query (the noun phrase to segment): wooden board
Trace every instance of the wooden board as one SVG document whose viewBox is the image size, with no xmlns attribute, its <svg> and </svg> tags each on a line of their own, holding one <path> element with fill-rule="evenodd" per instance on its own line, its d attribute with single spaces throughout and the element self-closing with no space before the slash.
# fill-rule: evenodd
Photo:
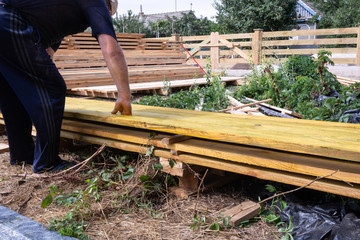
<svg viewBox="0 0 360 240">
<path fill-rule="evenodd" d="M 190 139 L 175 143 L 169 144 L 165 140 L 175 136 L 159 133 L 150 139 L 151 131 L 136 129 L 126 128 L 114 125 L 109 125 L 105 126 L 100 123 L 87 123 L 79 121 L 74 121 L 65 119 L 62 128 L 63 130 L 106 138 L 108 139 L 119 140 L 134 143 L 141 145 L 151 145 L 180 153 L 187 153 L 220 159 L 227 161 L 242 163 L 266 168 L 279 169 L 284 171 L 314 176 L 323 176 L 328 175 L 337 170 L 340 170 L 332 178 L 360 184 L 360 164 L 346 161 L 298 154 L 287 153 L 259 148 L 254 148 L 237 145 L 206 140 Z"/>
<path fill-rule="evenodd" d="M 254 202 L 250 201 L 246 201 L 232 208 L 225 211 L 224 212 L 224 217 L 230 217 L 230 219 L 229 223 L 234 227 L 238 225 L 242 222 L 246 220 L 248 220 L 252 218 L 260 213 L 260 205 Z"/>
<path fill-rule="evenodd" d="M 177 158 L 177 160 L 190 164 L 218 169 L 235 173 L 252 176 L 261 179 L 275 181 L 297 186 L 303 186 L 308 184 L 314 180 L 314 177 L 304 175 L 285 172 L 278 170 L 269 169 L 237 163 L 225 161 L 218 159 L 189 154 L 180 154 Z M 360 199 L 360 184 L 354 184 L 351 186 L 343 182 L 334 180 L 325 179 L 321 179 L 308 186 L 308 188 L 316 190 Z M 112 147 L 128 151 L 138 152 L 144 154 L 146 153 L 147 147 L 145 146 L 119 141 L 113 141 L 109 139 L 65 131 L 62 131 L 62 137 L 69 138 L 101 145 L 106 143 L 106 146 Z M 153 153 L 154 156 L 168 158 L 173 157 L 168 150 L 155 149 Z"/>
<path fill-rule="evenodd" d="M 115 85 L 107 85 L 103 86 L 99 86 L 76 88 L 70 89 L 68 92 L 69 94 L 86 96 L 97 97 L 113 98 L 117 98 L 117 89 Z M 130 87 L 131 92 L 135 92 L 149 90 L 159 90 L 164 88 L 164 81 L 159 82 L 132 83 L 131 82 Z M 195 85 L 203 85 L 207 83 L 207 78 L 194 78 L 193 79 L 175 80 L 170 80 L 169 82 L 171 89 L 182 87 L 187 87 Z M 221 77 L 222 82 L 231 82 L 229 83 L 235 82 L 238 84 L 243 81 L 243 77 Z"/>
<path fill-rule="evenodd" d="M 133 116 L 123 116 L 110 114 L 114 103 L 87 99 L 67 98 L 66 102 L 65 117 L 104 122 L 119 125 L 184 135 L 214 140 L 247 145 L 292 152 L 301 153 L 360 162 L 360 149 L 358 144 L 360 141 L 360 126 L 356 124 L 337 123 L 306 120 L 286 119 L 270 117 L 253 116 L 245 115 L 235 115 L 166 108 L 138 105 L 133 104 Z"/>
<path fill-rule="evenodd" d="M 8 152 L 9 150 L 9 146 L 6 144 L 0 143 L 0 153 Z"/>
<path fill-rule="evenodd" d="M 106 125 L 102 122 L 89 123 L 85 123 L 75 117 L 76 121 L 72 121 L 64 119 L 61 136 L 68 138 L 113 147 L 127 151 L 131 151 L 145 154 L 150 145 L 157 146 L 154 150 L 154 155 L 160 157 L 167 158 L 172 158 L 179 162 L 212 168 L 256 177 L 262 179 L 276 181 L 297 186 L 303 186 L 314 180 L 316 176 L 323 176 L 322 174 L 335 172 L 335 169 L 340 171 L 330 179 L 323 179 L 312 184 L 309 188 L 313 189 L 356 198 L 360 198 L 360 186 L 356 183 L 351 186 L 347 185 L 342 181 L 358 182 L 360 173 L 358 163 L 329 158 L 313 157 L 306 155 L 293 154 L 257 148 L 250 148 L 235 144 L 224 143 L 208 140 L 191 139 L 181 142 L 168 145 L 163 143 L 162 140 L 172 135 L 159 133 L 150 138 L 151 131 L 124 127 L 120 127 L 116 125 Z M 170 151 L 174 149 L 181 150 L 179 154 L 175 156 Z M 0 123 L 3 123 L 0 118 Z"/>
</svg>

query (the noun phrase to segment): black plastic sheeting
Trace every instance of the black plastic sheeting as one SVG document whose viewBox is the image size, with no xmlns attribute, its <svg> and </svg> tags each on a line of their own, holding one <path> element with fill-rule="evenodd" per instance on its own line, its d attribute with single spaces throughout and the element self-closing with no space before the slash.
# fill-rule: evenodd
<svg viewBox="0 0 360 240">
<path fill-rule="evenodd" d="M 286 118 L 294 118 L 296 117 L 289 116 L 278 112 L 265 107 L 260 106 L 260 110 L 265 114 L 269 116 L 279 117 Z"/>
<path fill-rule="evenodd" d="M 350 115 L 348 119 L 347 123 L 355 123 L 360 124 L 360 109 L 350 109 L 352 110 L 345 111 L 343 114 L 343 116 L 348 115 Z M 326 96 L 322 95 L 316 95 L 314 98 L 315 101 L 319 103 L 319 106 L 321 106 L 323 100 L 330 98 L 342 98 L 342 96 L 335 90 L 333 90 L 327 95 Z M 355 95 L 350 98 L 346 100 L 346 104 L 349 105 L 352 103 L 350 102 L 357 98 L 360 98 L 360 94 L 356 95 Z"/>
<path fill-rule="evenodd" d="M 77 238 L 67 237 L 61 236 L 58 232 L 54 231 L 50 231 L 43 225 L 39 223 L 17 213 L 7 208 L 0 205 L 0 239 L 3 240 L 72 240 Z"/>
<path fill-rule="evenodd" d="M 345 115 L 350 115 L 348 122 L 349 123 L 360 123 L 360 109 L 353 109 L 351 110 L 346 111 L 342 114 Z"/>
<path fill-rule="evenodd" d="M 296 203 L 297 202 L 287 202 L 287 206 L 280 214 L 282 221 L 289 223 L 290 215 L 292 218 L 292 222 L 294 226 L 292 233 L 291 233 L 295 240 L 356 240 L 360 239 L 360 206 L 353 201 L 349 201 L 345 203 L 325 203 L 317 205 Z"/>
</svg>

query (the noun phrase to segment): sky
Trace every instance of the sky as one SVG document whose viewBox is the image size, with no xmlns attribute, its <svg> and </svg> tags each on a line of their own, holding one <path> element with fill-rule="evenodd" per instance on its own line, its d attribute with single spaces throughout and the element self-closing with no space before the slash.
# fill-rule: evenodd
<svg viewBox="0 0 360 240">
<path fill-rule="evenodd" d="M 188 10 L 192 9 L 195 13 L 198 18 L 202 17 L 206 17 L 210 18 L 216 15 L 216 11 L 213 6 L 214 0 L 118 0 L 118 12 L 119 16 L 124 15 L 122 14 L 127 14 L 128 10 L 132 10 L 133 14 L 137 15 L 140 11 L 140 5 L 142 5 L 142 10 L 145 14 L 149 14 L 169 12 L 174 12 L 175 10 L 180 11 Z M 192 7 L 190 6 L 192 2 Z"/>
</svg>

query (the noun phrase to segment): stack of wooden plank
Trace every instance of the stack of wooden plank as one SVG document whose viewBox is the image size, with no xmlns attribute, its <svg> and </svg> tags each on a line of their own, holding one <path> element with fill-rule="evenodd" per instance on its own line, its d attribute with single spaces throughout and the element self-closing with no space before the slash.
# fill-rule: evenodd
<svg viewBox="0 0 360 240">
<path fill-rule="evenodd" d="M 360 83 L 360 80 L 347 78 L 343 77 L 337 76 L 337 80 L 342 84 L 346 86 L 350 86 L 351 84 Z"/>
<path fill-rule="evenodd" d="M 129 79 L 130 83 L 161 82 L 165 80 L 169 80 L 190 79 L 196 77 L 202 77 L 204 74 L 201 69 L 193 66 L 181 65 L 174 66 L 172 65 L 165 65 L 163 66 L 149 66 L 129 68 Z M 61 70 L 60 72 L 64 79 L 67 85 L 67 88 L 70 89 L 82 87 L 101 86 L 113 84 L 113 80 L 107 68 L 95 68 L 89 69 L 69 69 Z"/>
<path fill-rule="evenodd" d="M 80 33 L 72 35 L 65 37 L 60 46 L 60 49 L 100 49 L 100 47 L 97 42 L 97 41 L 92 35 L 90 32 L 83 32 L 85 33 Z M 145 34 L 133 34 L 121 33 L 117 33 L 116 35 L 119 43 L 122 47 L 124 49 L 131 50 L 140 49 L 141 42 L 140 44 L 140 42 L 144 35 Z"/>
<path fill-rule="evenodd" d="M 59 49 L 54 56 L 54 61 L 58 69 L 73 69 L 86 68 L 103 67 L 107 67 L 103 57 L 102 53 L 100 49 L 96 50 L 78 49 L 71 50 L 65 49 Z M 157 65 L 167 65 L 184 64 L 186 57 L 182 52 L 170 50 L 128 50 L 124 52 L 129 67 L 134 66 Z"/>
<path fill-rule="evenodd" d="M 129 75 L 130 83 L 149 82 L 157 82 L 167 80 L 190 79 L 196 77 L 202 77 L 204 74 L 200 68 L 195 66 L 185 64 L 186 60 L 186 55 L 179 50 L 179 46 L 171 45 L 176 42 L 165 41 L 161 39 L 143 39 L 143 34 L 117 34 L 119 44 L 122 46 L 129 69 Z M 56 53 L 54 57 L 54 61 L 64 78 L 68 88 L 69 89 L 80 87 L 86 87 L 112 85 L 113 81 L 106 67 L 106 64 L 97 41 L 90 33 L 82 33 L 66 37 L 60 48 Z"/>
<path fill-rule="evenodd" d="M 167 39 L 161 39 L 153 38 L 149 39 L 143 38 L 145 34 L 123 33 L 116 33 L 117 40 L 121 47 L 125 50 L 179 50 L 181 49 L 179 45 L 174 45 L 174 42 Z M 65 37 L 60 46 L 60 49 L 101 49 L 96 40 L 90 32 L 84 32 Z"/>
<path fill-rule="evenodd" d="M 360 138 L 360 125 L 306 120 L 275 118 L 269 117 L 203 112 L 137 105 L 133 105 L 133 116 L 122 116 L 109 114 L 113 107 L 113 102 L 74 98 L 67 98 L 64 121 L 61 136 L 97 144 L 101 144 L 129 151 L 144 153 L 150 145 L 155 146 L 154 155 L 163 158 L 171 158 L 177 161 L 251 176 L 263 179 L 281 182 L 297 186 L 304 186 L 318 177 L 329 175 L 326 179 L 316 181 L 308 188 L 360 199 L 360 150 L 359 146 Z M 175 133 L 192 137 L 183 141 L 174 143 L 167 143 L 162 139 L 172 137 Z"/>
<path fill-rule="evenodd" d="M 133 105 L 133 116 L 126 116 L 112 115 L 108 112 L 113 108 L 113 102 L 101 102 L 94 100 L 68 98 L 65 112 L 64 133 L 68 137 L 100 144 L 105 143 L 111 146 L 130 151 L 145 152 L 147 143 L 155 146 L 155 156 L 170 158 L 187 163 L 238 173 L 299 186 L 305 185 L 318 176 L 324 176 L 339 171 L 329 178 L 315 182 L 310 188 L 356 198 L 360 198 L 360 149 L 358 145 L 360 138 L 360 125 L 304 120 L 276 118 L 244 115 L 234 115 L 165 108 L 137 105 Z M 177 134 L 193 137 L 191 139 L 168 145 L 163 143 L 162 139 Z M 155 138 L 150 139 L 150 131 L 157 134 Z M 178 154 L 172 155 L 175 150 Z M 353 185 L 348 185 L 345 181 Z"/>
</svg>

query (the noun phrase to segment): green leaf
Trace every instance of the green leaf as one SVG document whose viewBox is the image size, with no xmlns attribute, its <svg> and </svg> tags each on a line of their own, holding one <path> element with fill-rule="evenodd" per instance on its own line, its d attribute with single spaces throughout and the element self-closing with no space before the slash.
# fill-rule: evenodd
<svg viewBox="0 0 360 240">
<path fill-rule="evenodd" d="M 164 169 L 163 168 L 163 167 L 160 163 L 156 163 L 152 165 L 153 169 L 157 171 Z"/>
<path fill-rule="evenodd" d="M 51 204 L 53 200 L 53 198 L 50 194 L 42 201 L 41 206 L 43 208 L 45 208 Z"/>
<path fill-rule="evenodd" d="M 284 234 L 281 238 L 281 240 L 289 240 L 289 235 L 288 234 Z"/>
<path fill-rule="evenodd" d="M 220 226 L 217 222 L 213 222 L 210 227 L 210 230 L 215 231 L 219 231 L 220 230 Z"/>
<path fill-rule="evenodd" d="M 146 182 L 150 180 L 150 177 L 147 175 L 144 175 L 140 176 L 141 183 L 142 182 Z"/>
<path fill-rule="evenodd" d="M 268 184 L 265 186 L 265 189 L 272 193 L 272 192 L 276 192 L 276 188 L 272 185 Z"/>
<path fill-rule="evenodd" d="M 170 167 L 173 168 L 175 165 L 175 160 L 171 158 L 169 158 L 169 161 L 168 159 Z"/>
</svg>

